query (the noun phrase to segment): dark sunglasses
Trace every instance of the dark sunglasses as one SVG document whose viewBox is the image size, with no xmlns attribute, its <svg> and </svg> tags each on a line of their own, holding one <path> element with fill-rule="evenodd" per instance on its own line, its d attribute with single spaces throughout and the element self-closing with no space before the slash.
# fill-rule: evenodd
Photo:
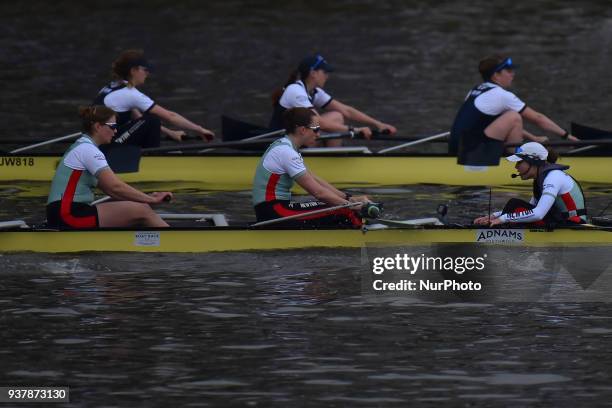
<svg viewBox="0 0 612 408">
<path fill-rule="evenodd" d="M 116 122 L 111 122 L 113 123 L 104 123 L 104 125 L 105 125 L 112 129 L 113 130 L 117 130 L 118 126 Z"/>
<path fill-rule="evenodd" d="M 318 124 L 317 126 L 304 126 L 307 128 L 312 130 L 313 132 L 318 133 L 320 132 L 321 128 Z"/>
</svg>

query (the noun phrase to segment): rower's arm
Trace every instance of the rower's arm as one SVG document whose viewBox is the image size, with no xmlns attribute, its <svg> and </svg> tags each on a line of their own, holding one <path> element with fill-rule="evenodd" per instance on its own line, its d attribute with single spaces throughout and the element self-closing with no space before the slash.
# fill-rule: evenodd
<svg viewBox="0 0 612 408">
<path fill-rule="evenodd" d="M 534 210 L 529 209 L 513 213 L 499 215 L 500 222 L 505 223 L 507 222 L 512 223 L 527 223 L 539 221 L 543 219 L 553 206 L 555 199 L 555 197 L 550 194 L 543 194 Z"/>
<path fill-rule="evenodd" d="M 211 131 L 203 127 L 192 122 L 176 112 L 170 111 L 158 105 L 156 105 L 149 111 L 153 114 L 157 115 L 163 120 L 170 123 L 175 126 L 185 130 L 191 130 L 198 133 L 201 137 L 209 140 L 214 137 L 214 133 Z"/>
<path fill-rule="evenodd" d="M 116 175 L 110 168 L 106 168 L 98 173 L 98 187 L 106 194 L 117 200 L 124 200 L 133 201 L 150 204 L 154 204 L 161 201 L 132 187 L 121 180 Z"/>
<path fill-rule="evenodd" d="M 338 195 L 338 197 L 347 199 L 346 198 L 346 193 L 343 192 L 339 190 L 329 183 L 328 182 L 312 173 L 310 173 L 315 179 L 318 182 L 325 187 L 329 189 Z"/>
<path fill-rule="evenodd" d="M 342 205 L 347 204 L 350 202 L 344 198 L 344 194 L 342 192 L 342 196 L 338 195 L 335 191 L 320 183 L 314 175 L 307 171 L 305 173 L 298 177 L 295 181 L 306 191 L 318 200 L 330 205 Z"/>
<path fill-rule="evenodd" d="M 565 137 L 567 132 L 563 128 L 558 125 L 545 115 L 530 108 L 531 107 L 526 107 L 521 113 L 522 117 L 526 120 L 534 124 L 540 128 L 551 132 L 561 137 Z M 571 140 L 577 139 L 573 136 L 567 133 L 567 137 Z"/>
<path fill-rule="evenodd" d="M 384 123 L 349 105 L 343 103 L 335 99 L 334 99 L 324 108 L 327 110 L 334 110 L 339 112 L 346 118 L 353 121 L 373 127 L 381 131 L 387 130 L 392 134 L 396 134 L 396 129 L 394 126 Z M 339 131 L 343 131 L 347 129 L 342 129 Z"/>
</svg>

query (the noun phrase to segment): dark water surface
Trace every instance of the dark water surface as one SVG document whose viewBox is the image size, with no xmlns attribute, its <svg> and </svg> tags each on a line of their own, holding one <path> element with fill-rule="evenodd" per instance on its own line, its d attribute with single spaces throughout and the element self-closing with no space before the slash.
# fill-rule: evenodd
<svg viewBox="0 0 612 408">
<path fill-rule="evenodd" d="M 393 297 L 373 298 L 360 295 L 360 250 L 325 250 L 222 254 L 162 255 L 99 254 L 56 256 L 1 256 L 3 298 L 0 302 L 4 330 L 0 334 L 2 345 L 1 384 L 70 385 L 72 406 L 437 406 L 606 406 L 612 396 L 609 343 L 612 336 L 612 319 L 608 303 L 433 303 Z"/>
<path fill-rule="evenodd" d="M 4 329 L 0 333 L 0 384 L 71 386 L 71 406 L 405 406 L 409 404 L 419 406 L 605 406 L 612 395 L 610 382 L 612 318 L 605 286 L 596 283 L 600 303 L 576 303 L 576 281 L 558 284 L 553 266 L 562 255 L 561 249 L 512 249 L 495 252 L 496 267 L 487 269 L 495 280 L 514 294 L 511 302 L 479 297 L 428 299 L 365 295 L 362 291 L 362 273 L 376 253 L 372 249 L 277 251 L 205 254 L 0 254 L 0 315 Z M 450 221 L 466 222 L 488 210 L 488 189 L 429 186 L 408 186 L 367 191 L 385 202 L 390 218 L 431 217 L 436 203 L 450 203 Z M 233 223 L 253 221 L 247 193 L 179 191 L 176 203 L 163 211 L 226 212 Z M 44 198 L 34 197 L 36 190 L 3 188 L 1 218 L 6 219 L 20 214 L 30 223 L 40 222 Z M 587 189 L 593 212 L 602 211 L 609 201 L 610 187 L 600 186 Z M 567 292 L 571 301 L 539 301 L 539 290 Z M 570 253 L 574 262 L 569 271 L 581 269 L 579 258 L 610 256 L 596 250 Z M 528 191 L 512 191 L 494 188 L 493 207 L 497 207 L 515 193 L 528 195 Z M 515 303 L 516 293 L 525 294 L 531 303 Z M 517 265 L 525 265 L 521 277 L 516 276 Z"/>
<path fill-rule="evenodd" d="M 608 50 L 612 31 L 612 9 L 608 1 L 545 0 L 528 2 L 502 1 L 294 1 L 150 1 L 144 2 L 110 0 L 90 2 L 62 1 L 3 2 L 0 6 L 0 124 L 0 139 L 39 138 L 73 133 L 78 127 L 76 105 L 89 102 L 108 80 L 111 62 L 124 48 L 144 48 L 157 69 L 143 89 L 162 105 L 219 131 L 222 112 L 266 124 L 271 111 L 269 96 L 273 89 L 284 84 L 288 74 L 304 55 L 320 50 L 336 68 L 326 88 L 338 98 L 397 126 L 403 136 L 426 135 L 448 129 L 467 90 L 479 81 L 476 62 L 485 55 L 497 52 L 510 54 L 521 66 L 514 88 L 529 105 L 567 126 L 573 120 L 612 129 L 609 67 L 612 63 Z"/>
<path fill-rule="evenodd" d="M 0 254 L 0 385 L 70 385 L 73 406 L 344 406 L 609 406 L 612 394 L 611 361 L 612 311 L 608 303 L 542 303 L 432 302 L 362 296 L 360 282 L 363 254 L 359 249 L 178 255 L 158 254 L 96 254 L 62 255 Z M 157 2 L 104 1 L 88 2 L 2 2 L 0 8 L 0 138 L 29 140 L 67 134 L 77 130 L 76 105 L 89 102 L 108 77 L 111 61 L 123 48 L 143 47 L 158 69 L 143 89 L 159 103 L 219 132 L 222 112 L 264 124 L 270 113 L 269 96 L 304 54 L 320 50 L 336 68 L 327 89 L 339 99 L 398 126 L 401 135 L 426 135 L 447 129 L 466 91 L 479 80 L 475 66 L 479 58 L 497 51 L 510 54 L 521 66 L 514 88 L 527 103 L 567 127 L 571 120 L 612 129 L 610 85 L 612 10 L 608 1 L 351 1 Z M 451 203 L 450 221 L 465 223 L 488 210 L 488 188 L 410 186 L 367 191 L 386 203 L 387 213 L 396 218 L 431 216 L 437 203 Z M 226 212 L 233 223 L 253 221 L 248 192 L 230 193 L 178 190 L 176 203 L 162 210 L 176 212 Z M 0 185 L 0 219 L 22 218 L 31 224 L 43 221 L 44 185 Z M 587 186 L 588 206 L 594 216 L 610 202 L 610 186 Z M 498 209 L 515 191 L 495 187 L 491 204 Z M 509 265 L 528 256 L 520 247 L 499 256 Z M 548 260 L 558 255 L 551 250 L 540 255 Z"/>
</svg>

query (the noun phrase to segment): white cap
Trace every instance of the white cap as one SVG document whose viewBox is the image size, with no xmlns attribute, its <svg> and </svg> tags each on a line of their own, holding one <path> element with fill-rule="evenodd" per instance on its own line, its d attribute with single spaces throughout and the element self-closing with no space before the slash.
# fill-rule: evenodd
<svg viewBox="0 0 612 408">
<path fill-rule="evenodd" d="M 516 148 L 515 154 L 505 158 L 511 162 L 518 162 L 523 160 L 527 157 L 536 160 L 540 160 L 545 161 L 548 156 L 548 151 L 544 146 L 539 143 L 535 142 L 528 142 Z"/>
</svg>

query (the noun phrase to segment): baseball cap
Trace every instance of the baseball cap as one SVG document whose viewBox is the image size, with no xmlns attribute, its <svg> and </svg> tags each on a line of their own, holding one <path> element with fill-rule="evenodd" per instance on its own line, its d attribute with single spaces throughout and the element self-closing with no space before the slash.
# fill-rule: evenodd
<svg viewBox="0 0 612 408">
<path fill-rule="evenodd" d="M 309 72 L 312 70 L 318 70 L 322 69 L 326 72 L 333 72 L 334 68 L 319 54 L 309 56 L 303 59 L 298 66 L 298 70 L 301 72 Z"/>
<path fill-rule="evenodd" d="M 541 161 L 545 161 L 548 157 L 548 150 L 544 146 L 539 143 L 535 142 L 528 142 L 516 148 L 515 154 L 505 158 L 511 162 L 518 162 L 524 160 Z"/>
</svg>

